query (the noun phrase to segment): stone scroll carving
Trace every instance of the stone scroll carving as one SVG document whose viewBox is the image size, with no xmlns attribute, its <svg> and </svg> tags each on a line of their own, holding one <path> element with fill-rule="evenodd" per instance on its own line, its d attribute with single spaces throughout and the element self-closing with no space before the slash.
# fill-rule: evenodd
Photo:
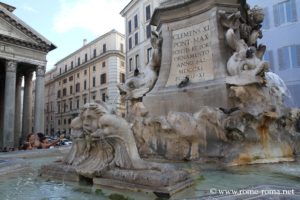
<svg viewBox="0 0 300 200">
<path fill-rule="evenodd" d="M 44 76 L 45 74 L 45 66 L 37 66 L 36 69 L 36 76 Z"/>
<path fill-rule="evenodd" d="M 119 89 L 121 94 L 127 99 L 137 99 L 143 96 L 150 91 L 153 87 L 157 79 L 160 66 L 161 62 L 161 55 L 162 39 L 158 34 L 157 32 L 152 31 L 151 44 L 153 49 L 152 52 L 152 58 L 148 65 L 140 70 L 142 71 L 141 72 L 137 71 L 135 72 L 135 76 L 133 77 L 128 79 L 125 83 L 126 84 L 119 84 L 118 87 Z"/>
<path fill-rule="evenodd" d="M 6 71 L 9 72 L 16 72 L 17 68 L 17 62 L 12 60 L 7 60 L 6 63 Z"/>
<path fill-rule="evenodd" d="M 264 14 L 262 9 L 256 6 L 251 9 L 246 3 L 243 9 L 242 8 L 242 13 L 239 11 L 235 13 L 227 13 L 224 11 L 219 11 L 220 21 L 223 26 L 228 29 L 226 32 L 226 41 L 229 47 L 234 51 L 232 55 L 229 59 L 227 63 L 227 70 L 228 72 L 227 83 L 233 85 L 247 85 L 255 83 L 265 84 L 265 72 L 267 72 L 269 67 L 267 62 L 263 61 L 262 58 L 265 52 L 266 48 L 264 45 L 257 45 L 257 39 L 262 37 L 262 33 L 260 29 L 264 18 Z"/>
</svg>

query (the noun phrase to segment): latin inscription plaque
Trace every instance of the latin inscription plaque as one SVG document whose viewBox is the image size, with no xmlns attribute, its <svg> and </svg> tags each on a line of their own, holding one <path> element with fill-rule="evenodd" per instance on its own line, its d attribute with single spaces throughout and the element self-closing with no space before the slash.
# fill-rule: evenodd
<svg viewBox="0 0 300 200">
<path fill-rule="evenodd" d="M 177 85 L 188 76 L 191 83 L 201 82 L 214 79 L 213 68 L 212 56 L 211 45 L 211 36 L 210 32 L 209 21 L 204 21 L 202 23 L 188 27 L 172 31 L 172 59 L 170 72 L 168 80 L 166 86 L 172 86 Z"/>
</svg>

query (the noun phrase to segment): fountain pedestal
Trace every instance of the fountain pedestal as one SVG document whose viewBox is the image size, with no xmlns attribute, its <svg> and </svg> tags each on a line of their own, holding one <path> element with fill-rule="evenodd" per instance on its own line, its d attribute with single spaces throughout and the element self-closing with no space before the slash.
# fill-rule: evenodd
<svg viewBox="0 0 300 200">
<path fill-rule="evenodd" d="M 143 98 L 143 102 L 149 111 L 149 114 L 153 116 L 166 115 L 171 111 L 186 112 L 192 113 L 204 106 L 221 107 L 229 107 L 230 103 L 227 92 L 226 79 L 227 74 L 226 67 L 227 60 L 230 55 L 229 49 L 225 42 L 225 33 L 223 28 L 219 22 L 218 10 L 222 10 L 237 11 L 239 6 L 238 0 L 215 1 L 211 0 L 193 1 L 190 0 L 186 1 L 170 1 L 155 10 L 151 21 L 152 25 L 157 26 L 163 40 L 162 49 L 162 56 L 160 69 L 158 79 L 153 89 Z"/>
</svg>

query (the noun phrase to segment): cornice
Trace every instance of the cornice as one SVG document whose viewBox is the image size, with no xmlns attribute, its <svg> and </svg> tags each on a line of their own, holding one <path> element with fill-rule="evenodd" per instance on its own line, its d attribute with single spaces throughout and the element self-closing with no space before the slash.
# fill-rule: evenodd
<svg viewBox="0 0 300 200">
<path fill-rule="evenodd" d="M 7 22 L 12 25 L 26 35 L 31 38 L 39 44 L 32 44 L 35 49 L 34 45 L 39 46 L 43 49 L 45 49 L 42 51 L 48 52 L 56 48 L 56 46 L 44 38 L 41 38 L 41 36 L 39 36 L 32 31 L 30 29 L 28 25 L 28 27 L 24 26 L 23 22 L 15 17 L 16 19 L 13 18 L 9 15 L 14 15 L 5 10 L 2 9 L 4 8 L 0 9 L 0 17 Z M 20 41 L 24 44 L 24 42 L 27 43 L 32 43 L 30 42 L 19 40 Z M 18 41 L 18 39 L 14 39 L 17 41 Z M 8 37 L 7 35 L 6 37 Z"/>
<path fill-rule="evenodd" d="M 6 43 L 14 44 L 15 45 L 24 47 L 34 49 L 39 51 L 46 52 L 46 53 L 50 51 L 49 48 L 49 46 L 45 44 L 44 45 L 40 45 L 36 44 L 26 41 L 15 38 L 5 35 L 0 34 L 0 42 L 2 41 Z"/>
<path fill-rule="evenodd" d="M 68 70 L 68 71 L 56 76 L 54 76 L 52 80 L 55 80 L 62 79 L 70 75 L 70 74 L 78 71 L 81 70 L 86 67 L 90 64 L 106 57 L 108 57 L 116 55 L 120 56 L 124 58 L 125 58 L 125 54 L 118 50 L 110 50 L 105 53 L 98 56 L 97 57 L 90 60 L 84 63 L 83 63 L 79 66 L 72 68 L 74 69 Z"/>
<path fill-rule="evenodd" d="M 86 48 L 89 48 L 94 44 L 108 36 L 112 34 L 116 34 L 123 38 L 125 41 L 125 35 L 121 33 L 114 29 L 104 34 L 93 40 L 87 44 L 81 47 L 72 53 L 56 62 L 55 65 L 58 65 L 68 59 L 77 54 Z"/>
</svg>

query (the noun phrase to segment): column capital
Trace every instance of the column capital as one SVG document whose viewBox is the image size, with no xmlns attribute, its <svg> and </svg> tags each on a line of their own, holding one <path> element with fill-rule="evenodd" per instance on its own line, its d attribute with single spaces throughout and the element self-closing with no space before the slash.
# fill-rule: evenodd
<svg viewBox="0 0 300 200">
<path fill-rule="evenodd" d="M 45 74 L 45 66 L 39 65 L 36 67 L 36 76 L 39 77 L 37 76 L 42 76 L 42 78 Z"/>
<path fill-rule="evenodd" d="M 6 60 L 6 72 L 16 72 L 17 66 L 17 62 L 12 60 Z"/>
<path fill-rule="evenodd" d="M 25 78 L 26 79 L 30 79 L 31 80 L 33 76 L 33 71 L 32 70 L 28 70 L 23 73 L 23 74 Z"/>
</svg>

